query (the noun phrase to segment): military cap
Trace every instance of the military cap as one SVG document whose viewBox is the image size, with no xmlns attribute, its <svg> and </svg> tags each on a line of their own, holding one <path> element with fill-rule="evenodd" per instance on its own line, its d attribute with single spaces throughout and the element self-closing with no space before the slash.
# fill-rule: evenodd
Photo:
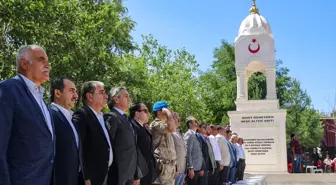
<svg viewBox="0 0 336 185">
<path fill-rule="evenodd" d="M 167 103 L 163 101 L 159 101 L 155 103 L 153 107 L 153 112 L 159 111 L 163 109 L 164 108 L 168 108 L 169 107 L 168 103 Z"/>
</svg>

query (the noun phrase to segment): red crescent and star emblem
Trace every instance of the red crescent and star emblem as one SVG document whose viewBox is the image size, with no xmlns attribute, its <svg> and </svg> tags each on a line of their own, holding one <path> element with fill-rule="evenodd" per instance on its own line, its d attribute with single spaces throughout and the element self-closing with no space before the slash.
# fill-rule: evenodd
<svg viewBox="0 0 336 185">
<path fill-rule="evenodd" d="M 260 47 L 259 43 L 258 46 L 256 49 L 251 49 L 251 45 L 253 42 L 254 44 L 258 41 L 254 38 L 252 39 L 252 43 L 249 44 L 248 48 L 249 52 L 254 54 L 259 52 L 260 48 Z"/>
</svg>

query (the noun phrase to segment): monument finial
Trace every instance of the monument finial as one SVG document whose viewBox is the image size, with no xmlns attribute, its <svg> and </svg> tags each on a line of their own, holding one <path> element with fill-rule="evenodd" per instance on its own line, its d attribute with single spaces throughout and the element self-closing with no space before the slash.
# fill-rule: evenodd
<svg viewBox="0 0 336 185">
<path fill-rule="evenodd" d="M 257 0 L 252 0 L 252 7 L 250 9 L 250 14 L 259 14 L 259 10 L 256 6 L 256 5 L 255 1 Z"/>
</svg>

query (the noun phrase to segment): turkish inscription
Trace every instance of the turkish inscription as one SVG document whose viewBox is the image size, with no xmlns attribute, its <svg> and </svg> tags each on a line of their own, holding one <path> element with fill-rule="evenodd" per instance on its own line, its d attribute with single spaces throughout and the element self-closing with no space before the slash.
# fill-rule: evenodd
<svg viewBox="0 0 336 185">
<path fill-rule="evenodd" d="M 266 155 L 271 151 L 269 150 L 274 150 L 274 138 L 266 138 L 264 139 L 244 139 L 244 148 L 247 153 L 253 156 L 261 156 Z"/>
<path fill-rule="evenodd" d="M 241 123 L 274 123 L 274 116 L 243 116 L 241 120 Z"/>
</svg>

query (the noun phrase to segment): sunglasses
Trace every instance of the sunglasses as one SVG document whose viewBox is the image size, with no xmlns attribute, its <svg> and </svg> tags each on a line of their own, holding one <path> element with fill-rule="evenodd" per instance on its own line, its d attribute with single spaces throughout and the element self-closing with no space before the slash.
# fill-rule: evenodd
<svg viewBox="0 0 336 185">
<path fill-rule="evenodd" d="M 141 109 L 143 110 L 139 110 L 138 112 L 142 112 L 142 111 L 146 113 L 148 113 L 148 110 L 146 109 Z"/>
</svg>

